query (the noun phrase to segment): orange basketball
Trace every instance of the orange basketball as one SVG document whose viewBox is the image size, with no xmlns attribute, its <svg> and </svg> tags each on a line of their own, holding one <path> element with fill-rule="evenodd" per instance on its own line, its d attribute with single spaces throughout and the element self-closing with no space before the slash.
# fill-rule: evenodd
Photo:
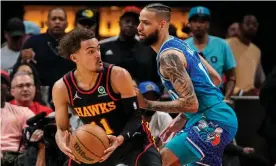
<svg viewBox="0 0 276 166">
<path fill-rule="evenodd" d="M 104 130 L 100 127 L 96 125 L 88 124 L 87 124 L 80 127 L 72 133 L 70 141 L 70 147 L 74 156 L 80 161 L 84 163 L 89 164 L 97 163 L 104 155 L 104 150 L 108 148 L 109 146 L 109 140 Z"/>
</svg>

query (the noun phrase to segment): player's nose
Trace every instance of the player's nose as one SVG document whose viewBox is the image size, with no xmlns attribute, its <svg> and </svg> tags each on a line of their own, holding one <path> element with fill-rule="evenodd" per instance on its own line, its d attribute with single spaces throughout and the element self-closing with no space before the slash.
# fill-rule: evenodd
<svg viewBox="0 0 276 166">
<path fill-rule="evenodd" d="M 138 32 L 142 30 L 142 27 L 140 22 L 137 27 Z"/>
</svg>

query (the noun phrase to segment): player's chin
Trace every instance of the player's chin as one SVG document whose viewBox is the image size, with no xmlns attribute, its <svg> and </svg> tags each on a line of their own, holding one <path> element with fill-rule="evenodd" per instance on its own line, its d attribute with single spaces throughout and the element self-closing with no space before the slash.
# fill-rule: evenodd
<svg viewBox="0 0 276 166">
<path fill-rule="evenodd" d="M 96 73 L 100 73 L 104 71 L 104 67 L 102 66 L 96 68 Z"/>
<path fill-rule="evenodd" d="M 142 35 L 138 35 L 139 39 L 141 40 L 145 40 L 146 36 Z"/>
</svg>

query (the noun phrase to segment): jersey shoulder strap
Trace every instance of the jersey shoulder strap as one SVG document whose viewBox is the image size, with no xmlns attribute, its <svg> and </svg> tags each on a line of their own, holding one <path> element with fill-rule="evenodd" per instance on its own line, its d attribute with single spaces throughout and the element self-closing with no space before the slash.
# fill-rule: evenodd
<svg viewBox="0 0 276 166">
<path fill-rule="evenodd" d="M 72 80 L 73 79 L 72 77 L 73 71 L 71 71 L 69 72 L 63 76 L 63 80 L 66 86 L 68 95 L 69 97 L 69 101 L 72 106 L 74 105 L 73 98 L 74 98 L 73 93 L 74 91 L 75 93 L 76 89 Z"/>
<path fill-rule="evenodd" d="M 115 101 L 119 100 L 121 98 L 120 94 L 114 92 L 114 91 L 111 84 L 112 84 L 111 81 L 111 75 L 112 70 L 115 65 L 113 64 L 104 63 L 105 70 L 103 78 L 105 81 L 104 80 L 105 86 L 105 87 L 110 98 Z M 112 80 L 112 81 L 116 81 L 117 80 Z"/>
</svg>

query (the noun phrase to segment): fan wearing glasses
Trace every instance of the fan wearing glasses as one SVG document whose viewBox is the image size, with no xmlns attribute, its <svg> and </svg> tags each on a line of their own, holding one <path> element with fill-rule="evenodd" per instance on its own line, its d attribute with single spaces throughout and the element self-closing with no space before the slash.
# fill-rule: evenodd
<svg viewBox="0 0 276 166">
<path fill-rule="evenodd" d="M 19 72 L 15 74 L 11 82 L 11 94 L 14 98 L 14 100 L 10 101 L 10 103 L 15 105 L 27 107 L 35 113 L 33 114 L 38 114 L 44 111 L 45 112 L 48 114 L 52 112 L 53 112 L 51 108 L 44 106 L 39 103 L 34 101 L 36 90 L 33 77 L 28 73 L 24 72 Z"/>
</svg>

